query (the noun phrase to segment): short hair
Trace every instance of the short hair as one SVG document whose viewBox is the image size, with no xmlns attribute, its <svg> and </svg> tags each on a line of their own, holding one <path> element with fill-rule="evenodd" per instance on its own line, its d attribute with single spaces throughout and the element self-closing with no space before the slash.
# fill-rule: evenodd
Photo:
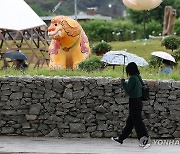
<svg viewBox="0 0 180 154">
<path fill-rule="evenodd" d="M 138 68 L 135 62 L 130 62 L 126 67 L 126 72 L 127 76 L 137 75 L 138 74 L 139 76 L 140 73 Z"/>
</svg>

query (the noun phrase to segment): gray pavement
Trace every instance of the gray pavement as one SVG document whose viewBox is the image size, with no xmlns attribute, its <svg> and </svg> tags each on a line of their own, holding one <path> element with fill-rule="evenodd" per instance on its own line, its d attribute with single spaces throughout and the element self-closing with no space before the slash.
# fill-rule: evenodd
<svg viewBox="0 0 180 154">
<path fill-rule="evenodd" d="M 85 138 L 81 139 L 59 138 L 37 137 L 30 137 L 8 136 L 0 136 L 0 153 L 3 154 L 15 154 L 19 153 L 24 154 L 46 154 L 73 153 L 71 154 L 80 153 L 86 153 L 91 154 L 89 153 L 112 154 L 141 154 L 139 153 L 148 154 L 180 154 L 180 147 L 179 140 L 171 140 L 170 142 L 165 140 L 152 140 L 152 146 L 145 150 L 142 148 L 138 146 L 138 141 L 135 139 L 126 139 L 123 145 L 121 145 L 108 139 L 89 139 Z"/>
</svg>

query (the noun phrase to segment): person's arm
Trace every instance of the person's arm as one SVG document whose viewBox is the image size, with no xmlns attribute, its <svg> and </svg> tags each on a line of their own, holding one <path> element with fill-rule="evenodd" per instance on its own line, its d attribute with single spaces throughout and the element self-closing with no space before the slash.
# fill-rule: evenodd
<svg viewBox="0 0 180 154">
<path fill-rule="evenodd" d="M 132 90 L 133 90 L 134 86 L 135 80 L 133 77 L 130 77 L 128 82 L 126 84 L 125 79 L 122 79 L 121 82 L 122 85 L 124 90 L 125 90 L 129 95 Z"/>
</svg>

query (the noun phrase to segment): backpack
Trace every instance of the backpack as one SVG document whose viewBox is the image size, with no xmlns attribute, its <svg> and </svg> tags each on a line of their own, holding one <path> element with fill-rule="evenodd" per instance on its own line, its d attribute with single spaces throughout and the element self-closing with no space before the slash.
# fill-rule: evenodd
<svg viewBox="0 0 180 154">
<path fill-rule="evenodd" d="M 142 79 L 139 78 L 139 76 L 137 76 L 142 85 L 142 100 L 145 101 L 149 100 L 149 87 L 143 83 Z"/>
</svg>

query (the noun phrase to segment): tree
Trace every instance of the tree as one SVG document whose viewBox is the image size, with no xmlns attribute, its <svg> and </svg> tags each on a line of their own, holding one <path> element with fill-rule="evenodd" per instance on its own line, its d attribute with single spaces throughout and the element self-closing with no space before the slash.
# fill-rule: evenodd
<svg viewBox="0 0 180 154">
<path fill-rule="evenodd" d="M 37 5 L 33 5 L 31 6 L 34 11 L 40 16 L 45 16 L 47 14 Z"/>
<path fill-rule="evenodd" d="M 177 13 L 177 17 L 180 17 L 180 1 L 179 0 L 175 0 L 174 3 L 173 7 L 175 8 Z"/>
<path fill-rule="evenodd" d="M 97 12 L 106 15 L 111 15 L 114 17 L 120 16 L 122 11 L 122 7 L 124 7 L 121 0 L 83 0 L 77 0 L 77 5 L 78 11 L 80 11 L 87 12 L 87 8 L 92 7 L 96 7 L 98 8 Z M 43 13 L 40 11 L 42 11 L 49 15 L 51 14 L 51 11 L 54 7 L 59 1 L 60 0 L 25 0 L 31 7 L 33 6 L 33 10 L 34 8 L 36 13 Z M 60 7 L 56 10 L 55 15 L 73 15 L 74 13 L 74 0 L 65 0 L 61 7 Z M 112 4 L 112 8 L 110 8 L 109 9 L 108 4 Z M 37 5 L 36 6 L 36 7 L 34 6 L 32 5 Z M 39 9 L 36 8 L 38 7 Z"/>
<path fill-rule="evenodd" d="M 177 12 L 177 9 L 179 13 L 180 9 L 180 1 L 178 0 L 173 0 L 175 1 L 169 0 L 163 0 L 163 1 L 160 6 L 152 10 L 148 11 L 146 11 L 145 16 L 146 22 L 151 21 L 152 19 L 161 22 L 159 23 L 163 23 L 164 11 L 165 6 L 174 6 L 172 7 L 176 9 Z M 128 14 L 130 19 L 134 22 L 140 24 L 138 23 L 142 23 L 143 19 L 143 11 L 135 11 L 131 9 L 128 9 Z M 180 16 L 180 14 L 177 14 L 177 16 Z"/>
</svg>

